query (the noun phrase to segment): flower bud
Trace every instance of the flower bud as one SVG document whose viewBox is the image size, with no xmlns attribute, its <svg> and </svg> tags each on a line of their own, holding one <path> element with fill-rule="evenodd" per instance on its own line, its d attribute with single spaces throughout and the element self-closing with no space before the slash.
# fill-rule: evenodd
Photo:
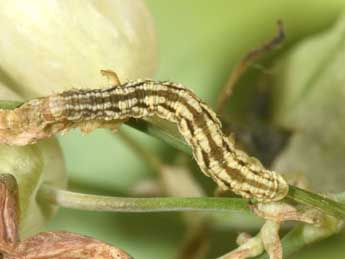
<svg viewBox="0 0 345 259">
<path fill-rule="evenodd" d="M 65 89 L 76 88 L 92 88 L 109 86 L 108 80 L 100 75 L 100 69 L 110 69 L 117 73 L 121 81 L 138 78 L 152 76 L 157 66 L 157 46 L 152 19 L 142 1 L 103 0 L 97 1 L 71 1 L 67 0 L 53 1 L 45 1 L 41 0 L 27 1 L 13 0 L 15 1 L 3 1 L 0 10 L 0 28 L 1 32 L 0 47 L 0 65 L 6 79 L 20 96 L 28 98 L 51 94 Z"/>
</svg>

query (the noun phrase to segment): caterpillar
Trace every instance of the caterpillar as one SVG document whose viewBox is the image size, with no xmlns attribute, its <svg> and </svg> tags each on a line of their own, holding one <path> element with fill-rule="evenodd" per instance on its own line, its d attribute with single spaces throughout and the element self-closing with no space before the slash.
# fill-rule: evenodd
<svg viewBox="0 0 345 259">
<path fill-rule="evenodd" d="M 110 88 L 98 89 L 87 89 L 71 90 L 45 97 L 33 99 L 12 110 L 0 110 L 0 143 L 17 144 L 26 144 L 21 139 L 29 139 L 31 144 L 42 138 L 47 136 L 47 132 L 55 133 L 63 129 L 66 124 L 75 125 L 90 121 L 112 122 L 124 120 L 130 118 L 143 118 L 153 116 L 157 116 L 165 120 L 175 123 L 180 133 L 192 148 L 193 156 L 202 172 L 213 179 L 221 190 L 230 190 L 243 197 L 263 202 L 277 201 L 285 197 L 288 191 L 288 185 L 281 175 L 267 169 L 257 160 L 236 147 L 234 141 L 225 136 L 222 130 L 221 123 L 214 112 L 190 90 L 177 83 L 148 80 L 137 80 L 124 83 Z"/>
</svg>

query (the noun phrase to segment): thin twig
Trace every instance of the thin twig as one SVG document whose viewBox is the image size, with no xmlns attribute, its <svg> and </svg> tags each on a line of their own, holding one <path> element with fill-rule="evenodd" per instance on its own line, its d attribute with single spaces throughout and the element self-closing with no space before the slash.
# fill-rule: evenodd
<svg viewBox="0 0 345 259">
<path fill-rule="evenodd" d="M 283 25 L 282 21 L 278 20 L 277 23 L 277 33 L 270 41 L 266 42 L 257 48 L 250 50 L 241 60 L 236 66 L 230 75 L 228 79 L 226 84 L 218 96 L 217 105 L 216 111 L 221 114 L 229 97 L 230 97 L 233 91 L 235 85 L 244 72 L 246 71 L 248 67 L 254 63 L 254 61 L 265 53 L 270 51 L 278 45 L 284 40 L 285 36 Z"/>
<path fill-rule="evenodd" d="M 336 216 L 334 217 L 345 219 L 345 204 L 338 202 L 321 195 L 305 190 L 299 188 L 295 186 L 290 185 L 289 188 L 288 198 L 292 199 L 296 202 L 316 208 L 324 212 L 329 215 Z"/>
<path fill-rule="evenodd" d="M 56 188 L 46 184 L 44 184 L 39 188 L 38 198 L 43 199 L 64 208 L 70 208 L 82 210 L 97 211 L 122 212 L 158 212 L 181 211 L 227 212 L 236 211 L 250 212 L 248 205 L 248 201 L 240 198 L 226 198 L 200 197 L 177 198 L 179 197 L 155 198 L 138 198 L 116 197 L 77 193 Z"/>
</svg>

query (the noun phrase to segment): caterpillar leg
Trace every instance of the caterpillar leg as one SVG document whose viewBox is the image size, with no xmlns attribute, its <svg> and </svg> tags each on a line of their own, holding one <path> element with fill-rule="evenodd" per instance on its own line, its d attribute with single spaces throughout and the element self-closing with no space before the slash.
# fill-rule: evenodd
<svg viewBox="0 0 345 259">
<path fill-rule="evenodd" d="M 121 84 L 118 76 L 116 72 L 111 70 L 100 70 L 101 75 L 107 77 L 107 78 L 114 86 L 119 85 Z"/>
</svg>

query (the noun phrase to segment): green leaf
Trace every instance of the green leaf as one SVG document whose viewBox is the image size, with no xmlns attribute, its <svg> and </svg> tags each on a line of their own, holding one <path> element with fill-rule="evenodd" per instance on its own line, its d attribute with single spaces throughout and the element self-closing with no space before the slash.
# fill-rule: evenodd
<svg viewBox="0 0 345 259">
<path fill-rule="evenodd" d="M 280 63 L 275 74 L 276 79 L 274 101 L 274 122 L 279 125 L 293 130 L 293 134 L 286 149 L 281 154 L 275 164 L 275 169 L 281 172 L 299 172 L 305 175 L 315 189 L 322 192 L 336 192 L 345 190 L 345 176 L 344 172 L 345 162 L 343 155 L 345 148 L 344 132 L 345 128 L 345 108 L 344 104 L 345 96 L 345 75 L 344 71 L 345 63 L 345 17 L 343 17 L 330 29 L 316 36 L 307 39 L 296 46 Z"/>
</svg>

